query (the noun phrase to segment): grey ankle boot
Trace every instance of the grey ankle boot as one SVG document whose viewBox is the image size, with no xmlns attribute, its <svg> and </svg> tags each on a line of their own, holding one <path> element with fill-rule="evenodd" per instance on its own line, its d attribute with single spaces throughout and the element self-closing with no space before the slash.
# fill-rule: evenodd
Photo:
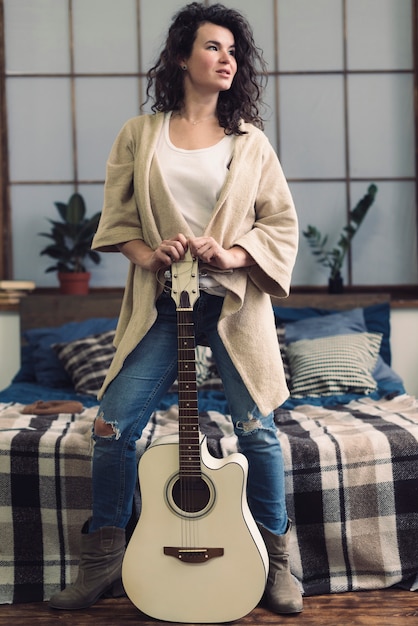
<svg viewBox="0 0 418 626">
<path fill-rule="evenodd" d="M 83 528 L 81 538 L 81 551 L 78 576 L 74 584 L 53 595 L 48 605 L 54 609 L 70 610 L 87 608 L 92 605 L 103 595 L 107 594 L 114 597 L 124 595 L 121 578 L 121 568 L 126 542 L 124 529 L 113 527 L 104 527 L 88 535 L 88 521 Z"/>
<path fill-rule="evenodd" d="M 290 571 L 288 546 L 291 524 L 290 521 L 285 535 L 275 535 L 259 523 L 258 526 L 266 546 L 269 557 L 269 572 L 265 591 L 264 598 L 269 608 L 276 613 L 283 614 L 300 613 L 303 609 L 303 602 L 301 593 L 296 582 L 293 578 Z"/>
</svg>

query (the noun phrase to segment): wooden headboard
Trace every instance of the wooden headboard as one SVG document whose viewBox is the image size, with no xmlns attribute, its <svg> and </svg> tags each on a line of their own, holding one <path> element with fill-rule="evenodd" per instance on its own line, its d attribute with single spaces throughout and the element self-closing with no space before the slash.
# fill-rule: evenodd
<svg viewBox="0 0 418 626">
<path fill-rule="evenodd" d="M 359 307 L 364 307 L 385 302 L 390 302 L 390 294 L 386 293 L 347 293 L 339 294 L 317 293 L 299 293 L 297 294 L 292 294 L 287 298 L 272 298 L 273 304 L 277 306 L 290 307 L 309 307 L 321 309 L 347 310 Z"/>
<path fill-rule="evenodd" d="M 63 295 L 58 293 L 48 294 L 41 294 L 33 293 L 22 299 L 20 303 L 20 324 L 22 332 L 33 328 L 52 327 L 75 321 L 81 321 L 95 317 L 118 317 L 122 300 L 122 289 L 108 292 L 92 293 L 85 295 Z"/>
<path fill-rule="evenodd" d="M 122 288 L 103 292 L 93 292 L 88 295 L 77 296 L 63 295 L 56 293 L 32 293 L 21 300 L 20 308 L 21 332 L 34 328 L 59 326 L 72 321 L 80 321 L 94 317 L 118 317 L 123 295 Z M 280 306 L 303 307 L 309 307 L 340 310 L 345 310 L 389 301 L 391 297 L 387 294 L 347 294 L 331 295 L 323 294 L 291 294 L 288 298 L 280 299 L 273 299 L 273 304 Z"/>
</svg>

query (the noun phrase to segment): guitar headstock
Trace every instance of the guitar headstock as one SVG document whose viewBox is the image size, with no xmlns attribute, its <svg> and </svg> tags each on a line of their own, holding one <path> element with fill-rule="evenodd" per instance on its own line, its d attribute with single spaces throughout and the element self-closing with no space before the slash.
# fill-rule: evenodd
<svg viewBox="0 0 418 626">
<path fill-rule="evenodd" d="M 199 284 L 198 261 L 192 257 L 189 249 L 188 249 L 183 260 L 172 264 L 171 271 L 171 276 L 172 284 L 171 295 L 176 304 L 177 310 L 185 309 L 192 310 L 195 303 L 199 296 Z"/>
</svg>

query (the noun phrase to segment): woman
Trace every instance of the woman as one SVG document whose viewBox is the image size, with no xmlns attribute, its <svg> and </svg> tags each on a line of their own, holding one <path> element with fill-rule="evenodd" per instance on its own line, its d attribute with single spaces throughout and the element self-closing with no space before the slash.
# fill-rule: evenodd
<svg viewBox="0 0 418 626">
<path fill-rule="evenodd" d="M 130 517 L 137 474 L 135 444 L 154 409 L 177 376 L 176 306 L 160 278 L 173 262 L 182 261 L 188 248 L 200 265 L 200 296 L 194 308 L 197 342 L 204 336 L 210 345 L 223 383 L 240 448 L 249 461 L 248 502 L 269 551 L 270 572 L 265 594 L 270 608 L 279 613 L 302 612 L 302 597 L 290 573 L 288 556 L 289 524 L 285 504 L 283 462 L 272 411 L 288 397 L 269 295 L 287 297 L 297 248 L 297 220 L 291 196 L 276 155 L 264 135 L 258 106 L 261 92 L 256 69 L 264 70 L 264 62 L 254 43 L 250 27 L 242 15 L 219 4 L 208 7 L 194 1 L 178 12 L 173 20 L 164 49 L 148 76 L 148 95 L 155 89 L 153 114 L 140 116 L 128 121 L 118 135 L 108 161 L 103 214 L 92 246 L 99 251 L 121 251 L 131 262 L 116 337 L 117 351 L 100 394 L 101 404 L 94 427 L 93 486 L 93 515 L 82 531 L 80 571 L 76 583 L 52 597 L 50 607 L 71 610 L 89 606 L 106 592 L 117 593 L 125 544 L 125 528 Z"/>
</svg>

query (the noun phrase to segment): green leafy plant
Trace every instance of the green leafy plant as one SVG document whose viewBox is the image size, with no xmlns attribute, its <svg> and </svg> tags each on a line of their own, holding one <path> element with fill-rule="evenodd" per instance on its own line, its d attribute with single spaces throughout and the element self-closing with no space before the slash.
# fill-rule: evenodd
<svg viewBox="0 0 418 626">
<path fill-rule="evenodd" d="M 377 191 L 377 185 L 371 184 L 368 188 L 367 193 L 349 213 L 349 222 L 344 228 L 335 247 L 331 249 L 327 249 L 328 235 L 323 236 L 316 227 L 309 225 L 303 233 L 318 263 L 330 270 L 330 279 L 333 280 L 340 277 L 343 264 L 352 239 L 358 230 L 375 198 Z"/>
<path fill-rule="evenodd" d="M 62 221 L 48 220 L 53 225 L 50 233 L 43 232 L 38 235 L 49 238 L 53 242 L 44 248 L 40 254 L 49 256 L 57 262 L 45 270 L 47 273 L 55 271 L 64 273 L 73 272 L 86 272 L 86 260 L 88 259 L 95 264 L 100 263 L 101 258 L 98 252 L 91 250 L 91 243 L 97 228 L 100 217 L 100 212 L 95 213 L 91 218 L 86 218 L 86 207 L 83 197 L 78 193 L 74 193 L 66 204 L 62 202 L 54 202 Z"/>
</svg>

